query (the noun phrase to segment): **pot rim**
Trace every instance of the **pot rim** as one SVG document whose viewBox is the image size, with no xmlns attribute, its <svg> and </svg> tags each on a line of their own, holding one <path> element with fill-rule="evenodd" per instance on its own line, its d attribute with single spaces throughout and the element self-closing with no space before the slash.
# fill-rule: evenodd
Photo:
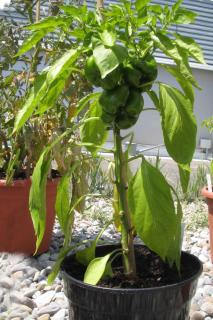
<svg viewBox="0 0 213 320">
<path fill-rule="evenodd" d="M 0 179 L 0 188 L 4 188 L 5 186 L 5 188 L 20 187 L 24 187 L 28 185 L 31 185 L 31 178 L 26 178 L 28 179 L 21 179 L 13 180 L 12 183 L 7 185 L 6 183 L 6 179 Z M 60 178 L 56 177 L 58 178 L 50 179 L 47 180 L 47 185 L 52 184 L 57 184 Z"/>
<path fill-rule="evenodd" d="M 201 191 L 201 195 L 205 197 L 206 198 L 213 199 L 213 192 L 208 191 L 208 189 L 206 185 Z"/>
<path fill-rule="evenodd" d="M 80 287 L 84 288 L 88 288 L 91 290 L 96 290 L 105 291 L 113 293 L 126 293 L 133 294 L 143 292 L 149 293 L 156 292 L 160 290 L 166 290 L 176 288 L 191 282 L 200 276 L 203 270 L 203 265 L 199 259 L 195 256 L 194 255 L 184 251 L 180 251 L 183 255 L 187 255 L 193 257 L 194 261 L 196 261 L 199 266 L 198 270 L 197 271 L 194 275 L 189 278 L 184 280 L 177 283 L 165 285 L 164 286 L 145 288 L 110 288 L 87 284 L 80 280 L 76 279 L 67 273 L 65 269 L 63 267 L 63 262 L 62 264 L 60 274 L 61 272 L 62 278 L 66 277 Z M 138 246 L 140 245 L 136 245 L 134 246 Z M 109 246 L 111 245 L 110 243 Z"/>
</svg>

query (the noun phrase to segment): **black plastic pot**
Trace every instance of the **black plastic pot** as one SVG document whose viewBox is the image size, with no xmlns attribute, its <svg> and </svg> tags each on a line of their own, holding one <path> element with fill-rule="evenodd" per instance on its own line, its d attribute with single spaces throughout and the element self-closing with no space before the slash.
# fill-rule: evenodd
<svg viewBox="0 0 213 320">
<path fill-rule="evenodd" d="M 68 275 L 65 269 L 70 257 L 67 257 L 62 265 L 62 275 L 65 287 L 65 293 L 68 299 L 69 305 L 69 319 L 72 320 L 188 320 L 189 316 L 190 302 L 195 293 L 198 279 L 202 271 L 202 265 L 197 257 L 182 251 L 182 259 L 186 258 L 195 266 L 194 275 L 188 279 L 178 283 L 166 286 L 160 287 L 140 289 L 112 289 L 88 285 Z M 97 257 L 105 254 L 115 249 L 115 246 L 107 245 L 109 246 L 101 246 L 97 248 Z"/>
</svg>

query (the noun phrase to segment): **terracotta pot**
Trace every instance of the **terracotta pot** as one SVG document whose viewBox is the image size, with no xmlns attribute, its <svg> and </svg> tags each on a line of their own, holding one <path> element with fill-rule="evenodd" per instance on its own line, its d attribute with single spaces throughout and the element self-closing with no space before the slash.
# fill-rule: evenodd
<svg viewBox="0 0 213 320">
<path fill-rule="evenodd" d="M 0 252 L 21 253 L 32 255 L 35 251 L 35 247 L 36 239 L 34 230 L 28 207 L 29 194 L 31 183 L 30 179 L 25 180 L 15 180 L 12 185 L 7 186 L 4 180 L 0 180 Z M 55 202 L 58 179 L 48 181 L 47 186 L 47 203 L 46 208 L 47 212 L 46 227 L 45 234 L 41 245 L 38 251 L 38 255 L 48 250 L 50 244 L 55 217 Z"/>
<path fill-rule="evenodd" d="M 213 192 L 209 192 L 207 188 L 206 187 L 202 189 L 201 193 L 206 199 L 206 200 L 208 207 L 208 216 L 209 226 L 210 242 L 211 260 L 213 264 Z"/>
</svg>

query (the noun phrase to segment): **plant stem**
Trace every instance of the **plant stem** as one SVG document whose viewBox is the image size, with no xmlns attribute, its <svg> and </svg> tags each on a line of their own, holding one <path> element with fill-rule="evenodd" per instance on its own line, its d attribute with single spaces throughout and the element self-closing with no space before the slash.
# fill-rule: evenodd
<svg viewBox="0 0 213 320">
<path fill-rule="evenodd" d="M 126 274 L 130 275 L 135 276 L 136 272 L 135 256 L 134 252 L 133 235 L 133 231 L 130 214 L 128 202 L 128 194 L 127 196 L 128 188 L 128 164 L 125 158 L 125 155 L 122 149 L 122 138 L 120 135 L 120 130 L 114 127 L 114 136 L 115 150 L 114 154 L 115 164 L 115 168 L 116 186 L 118 191 L 119 197 L 120 218 L 121 222 L 121 243 L 123 251 L 123 256 L 124 270 Z"/>
</svg>

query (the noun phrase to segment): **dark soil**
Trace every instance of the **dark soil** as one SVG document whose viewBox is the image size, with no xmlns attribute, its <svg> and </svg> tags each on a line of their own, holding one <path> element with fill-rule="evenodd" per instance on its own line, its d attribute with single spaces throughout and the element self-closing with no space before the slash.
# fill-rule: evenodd
<svg viewBox="0 0 213 320">
<path fill-rule="evenodd" d="M 135 250 L 137 269 L 137 276 L 134 278 L 129 278 L 125 276 L 122 264 L 121 258 L 117 258 L 113 263 L 113 268 L 114 276 L 111 278 L 107 277 L 99 282 L 98 285 L 102 287 L 115 288 L 144 288 L 157 287 L 177 283 L 183 280 L 185 280 L 193 276 L 199 267 L 198 263 L 188 256 L 189 255 L 182 254 L 181 261 L 181 268 L 180 275 L 175 267 L 170 268 L 168 264 L 162 261 L 160 257 L 146 247 L 144 246 L 136 246 Z M 74 258 L 74 256 L 69 256 L 71 257 L 66 258 L 64 262 L 63 267 L 66 271 L 70 275 L 75 278 L 82 281 L 83 279 L 86 268 L 77 262 Z M 96 256 L 102 256 L 106 254 L 112 250 L 112 249 L 105 250 L 105 252 L 100 253 L 100 249 L 99 247 Z"/>
<path fill-rule="evenodd" d="M 19 171 L 19 172 L 14 174 L 13 180 L 23 180 L 27 178 L 26 175 L 25 171 L 23 170 L 24 171 Z M 52 169 L 51 172 L 51 178 L 49 179 L 54 179 L 60 177 L 60 175 L 58 171 Z M 4 171 L 0 168 L 0 179 L 5 180 L 6 178 L 6 172 Z"/>
</svg>

